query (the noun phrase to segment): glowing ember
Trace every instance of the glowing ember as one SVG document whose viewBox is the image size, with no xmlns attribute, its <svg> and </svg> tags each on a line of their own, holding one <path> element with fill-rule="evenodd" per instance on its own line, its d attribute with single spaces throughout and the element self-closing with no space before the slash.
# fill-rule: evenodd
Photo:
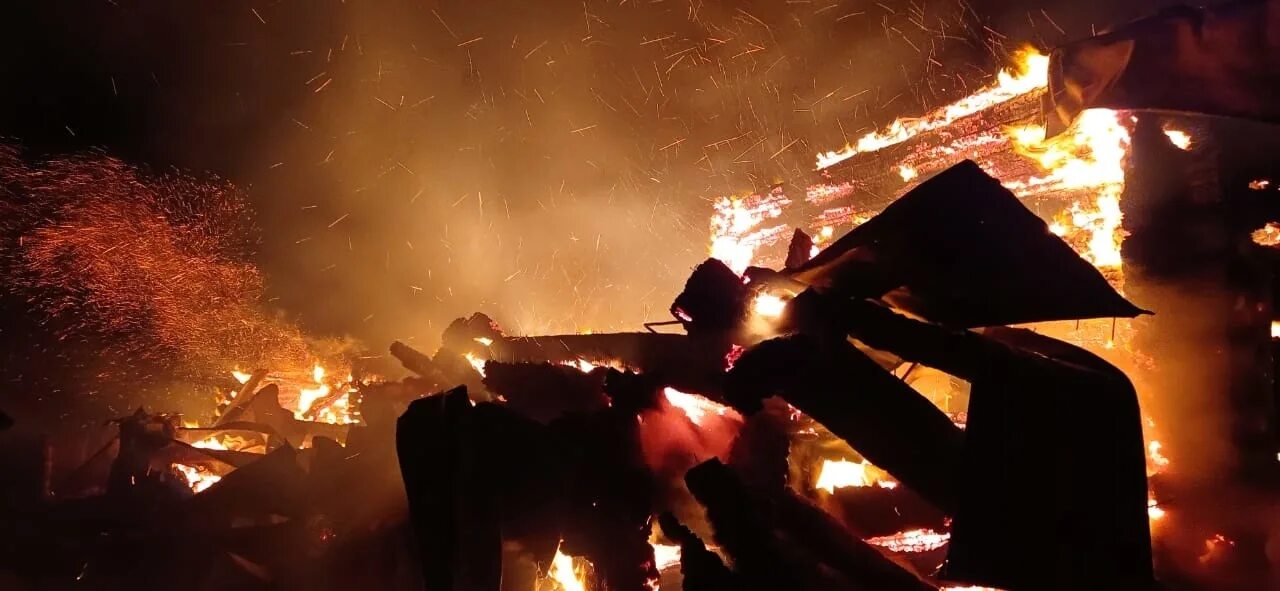
<svg viewBox="0 0 1280 591">
<path fill-rule="evenodd" d="M 1265 226 L 1255 231 L 1251 234 L 1251 238 L 1254 243 L 1261 246 L 1273 247 L 1280 244 L 1280 224 L 1273 222 L 1268 222 Z"/>
<path fill-rule="evenodd" d="M 471 353 L 467 353 L 463 356 L 475 370 L 478 373 L 483 377 L 486 377 L 485 368 L 486 360 L 480 359 Z"/>
<path fill-rule="evenodd" d="M 1174 146 L 1182 150 L 1186 151 L 1190 149 L 1192 142 L 1190 135 L 1183 131 L 1167 127 L 1163 129 L 1165 135 Z"/>
<path fill-rule="evenodd" d="M 753 305 L 753 310 L 757 315 L 768 318 L 777 318 L 781 316 L 786 309 L 787 301 L 776 295 L 766 293 L 762 293 L 755 298 Z"/>
<path fill-rule="evenodd" d="M 222 477 L 211 472 L 201 466 L 194 466 L 178 463 L 173 463 L 172 467 L 178 471 L 186 481 L 188 486 L 194 493 L 198 493 L 202 492 L 220 481 Z"/>
<path fill-rule="evenodd" d="M 1265 190 L 1269 188 L 1272 182 L 1268 179 L 1255 179 L 1248 184 L 1248 188 L 1255 190 Z"/>
<path fill-rule="evenodd" d="M 886 129 L 868 134 L 840 151 L 823 153 L 818 156 L 817 169 L 826 168 L 860 153 L 875 151 L 907 140 L 922 133 L 947 126 L 959 119 L 968 116 L 1032 91 L 1047 86 L 1049 58 L 1032 48 L 1025 48 L 1015 55 L 1016 67 L 1012 70 L 1002 70 L 997 77 L 997 83 L 923 117 L 911 119 L 897 119 Z"/>
<path fill-rule="evenodd" d="M 573 558 L 563 553 L 558 547 L 547 576 L 557 584 L 562 591 L 586 591 L 585 574 L 585 560 Z"/>
<path fill-rule="evenodd" d="M 937 532 L 931 529 L 922 528 L 903 531 L 890 535 L 870 538 L 866 540 L 870 544 L 881 547 L 896 553 L 918 553 L 931 551 L 943 547 L 949 540 L 950 534 Z"/>
<path fill-rule="evenodd" d="M 1280 338 L 1280 321 L 1272 321 L 1271 326 L 1270 332 L 1272 338 Z"/>
<path fill-rule="evenodd" d="M 814 487 L 832 493 L 838 488 L 853 487 L 865 487 L 875 485 L 885 488 L 895 488 L 897 483 L 889 479 L 887 475 L 866 461 L 858 462 L 853 462 L 846 460 L 824 460 Z"/>
<path fill-rule="evenodd" d="M 563 361 L 561 364 L 573 367 L 584 373 L 588 373 L 595 369 L 597 365 L 584 359 L 580 359 L 569 361 Z"/>
<path fill-rule="evenodd" d="M 666 570 L 673 567 L 680 566 L 681 550 L 680 546 L 662 544 L 651 542 L 654 554 L 656 568 L 660 571 Z"/>
<path fill-rule="evenodd" d="M 701 426 L 705 417 L 709 414 L 713 414 L 723 416 L 731 412 L 730 408 L 710 400 L 700 395 L 685 393 L 670 387 L 665 387 L 662 392 L 669 403 L 683 411 L 692 423 Z"/>
</svg>

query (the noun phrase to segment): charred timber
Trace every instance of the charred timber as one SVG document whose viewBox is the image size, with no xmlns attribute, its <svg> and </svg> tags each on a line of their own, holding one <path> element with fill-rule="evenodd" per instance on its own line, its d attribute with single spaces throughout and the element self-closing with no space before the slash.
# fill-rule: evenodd
<svg viewBox="0 0 1280 591">
<path fill-rule="evenodd" d="M 747 414 L 760 410 L 762 400 L 776 393 L 829 429 L 876 465 L 884 469 L 948 514 L 956 509 L 955 481 L 962 452 L 963 434 L 941 410 L 843 339 L 795 335 L 766 341 L 744 353 L 729 373 L 726 391 L 730 402 Z"/>
</svg>

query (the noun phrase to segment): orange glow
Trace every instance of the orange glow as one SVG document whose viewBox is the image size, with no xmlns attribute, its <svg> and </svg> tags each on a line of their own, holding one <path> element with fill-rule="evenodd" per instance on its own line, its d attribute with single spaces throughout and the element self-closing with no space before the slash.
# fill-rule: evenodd
<svg viewBox="0 0 1280 591">
<path fill-rule="evenodd" d="M 241 384 L 246 384 L 251 377 L 251 374 L 243 372 L 233 369 L 231 373 L 234 379 Z"/>
<path fill-rule="evenodd" d="M 1271 326 L 1270 332 L 1272 338 L 1280 338 L 1280 321 L 1272 321 Z"/>
<path fill-rule="evenodd" d="M 202 492 L 220 481 L 222 477 L 211 472 L 201 466 L 194 466 L 178 463 L 173 463 L 172 467 L 178 470 L 186 481 L 188 486 L 194 493 L 198 493 Z"/>
<path fill-rule="evenodd" d="M 919 118 L 902 118 L 895 120 L 887 129 L 867 134 L 842 150 L 820 154 L 817 160 L 817 169 L 826 168 L 860 153 L 875 151 L 907 140 L 919 134 L 946 126 L 960 119 L 1035 90 L 1047 87 L 1049 58 L 1034 48 L 1024 48 L 1015 55 L 1015 67 L 999 71 L 996 84 L 982 89 L 971 95 Z"/>
<path fill-rule="evenodd" d="M 886 536 L 875 537 L 867 539 L 868 543 L 896 553 L 918 553 L 931 551 L 943 547 L 949 540 L 950 534 L 937 532 L 931 529 L 919 528 L 900 532 Z"/>
<path fill-rule="evenodd" d="M 898 170 L 899 174 L 904 182 L 909 182 L 918 177 L 919 173 L 914 168 L 904 165 L 899 165 Z"/>
</svg>

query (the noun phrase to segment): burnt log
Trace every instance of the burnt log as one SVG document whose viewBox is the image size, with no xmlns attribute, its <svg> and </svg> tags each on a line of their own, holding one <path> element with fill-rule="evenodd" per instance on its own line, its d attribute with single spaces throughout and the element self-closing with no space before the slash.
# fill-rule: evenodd
<svg viewBox="0 0 1280 591">
<path fill-rule="evenodd" d="M 952 506 L 937 505 L 954 517 L 947 572 L 957 580 L 1013 589 L 1042 585 L 1047 573 L 1033 564 L 1045 551 L 1023 547 L 1009 548 L 1008 540 L 1017 538 L 1029 522 L 1058 523 L 1050 532 L 1053 570 L 1047 574 L 1063 588 L 1144 588 L 1153 584 L 1150 537 L 1146 508 L 1147 488 L 1141 418 L 1133 386 L 1123 372 L 1086 350 L 1026 330 L 997 327 L 983 332 L 959 331 L 909 319 L 866 300 L 848 300 L 809 292 L 791 302 L 796 324 L 803 330 L 845 331 L 867 344 L 965 379 L 972 383 L 963 454 L 948 470 L 978 485 L 952 486 Z M 921 433 L 913 423 L 891 423 L 914 438 Z M 909 486 L 936 505 L 929 492 L 900 477 Z M 866 453 L 868 459 L 893 473 L 893 469 Z"/>
<path fill-rule="evenodd" d="M 430 590 L 495 591 L 500 588 L 501 562 L 500 524 L 490 496 L 484 488 L 483 469 L 468 435 L 475 419 L 473 407 L 464 386 L 444 393 L 415 401 L 397 422 L 396 445 L 425 587 Z"/>
<path fill-rule="evenodd" d="M 621 591 L 646 591 L 650 581 L 658 579 L 653 550 L 649 543 L 655 492 L 653 477 L 644 459 L 639 437 L 639 424 L 634 413 L 627 409 L 610 407 L 590 414 L 569 414 L 549 425 L 557 453 L 564 466 L 564 520 L 562 528 L 563 548 L 566 553 L 585 557 L 592 563 L 606 588 Z"/>
<path fill-rule="evenodd" d="M 1146 312 L 1124 299 L 1110 286 L 1100 272 L 1081 257 L 1007 189 L 972 161 L 964 161 L 925 181 L 885 208 L 880 214 L 846 234 L 792 274 L 799 281 L 845 297 L 882 298 L 901 309 L 928 320 L 953 327 L 975 327 L 1082 318 L 1132 317 Z"/>
<path fill-rule="evenodd" d="M 686 591 L 738 591 L 744 587 L 736 576 L 721 560 L 717 555 L 709 550 L 701 539 L 669 513 L 662 513 L 658 518 L 661 529 L 664 535 L 678 544 L 681 550 L 680 561 L 683 579 L 682 588 Z"/>
<path fill-rule="evenodd" d="M 956 509 L 955 481 L 962 453 L 963 433 L 938 408 L 844 340 L 800 334 L 766 341 L 745 352 L 728 374 L 727 395 L 730 402 L 746 414 L 758 411 L 764 398 L 778 394 L 843 439 L 875 465 L 887 471 L 948 514 Z"/>
<path fill-rule="evenodd" d="M 937 589 L 906 565 L 892 560 L 868 544 L 825 511 L 788 489 L 771 497 L 777 525 L 791 533 L 790 538 L 803 545 L 818 558 L 843 574 L 850 580 L 876 590 L 933 591 Z"/>
<path fill-rule="evenodd" d="M 239 419 L 244 411 L 252 402 L 258 387 L 268 374 L 268 370 L 259 368 L 253 371 L 249 378 L 238 389 L 228 406 L 215 422 L 213 426 L 219 426 Z"/>
<path fill-rule="evenodd" d="M 605 408 L 610 402 L 603 392 L 605 370 L 601 368 L 585 373 L 574 367 L 561 364 L 539 363 L 508 363 L 490 360 L 485 366 L 486 372 L 483 382 L 489 391 L 501 397 L 509 407 L 542 423 L 546 423 L 567 412 L 589 412 Z"/>
<path fill-rule="evenodd" d="M 713 528 L 715 540 L 733 561 L 735 571 L 746 589 L 853 589 L 857 587 L 843 576 L 804 551 L 798 545 L 785 542 L 774 533 L 767 510 L 743 484 L 730 468 L 713 458 L 688 471 L 684 479 L 690 491 L 699 502 L 706 507 L 707 517 Z"/>
</svg>

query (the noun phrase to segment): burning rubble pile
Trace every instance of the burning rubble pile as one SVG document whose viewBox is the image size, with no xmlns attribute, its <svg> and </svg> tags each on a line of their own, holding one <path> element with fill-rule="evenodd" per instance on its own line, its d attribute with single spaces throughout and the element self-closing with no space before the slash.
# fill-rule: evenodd
<svg viewBox="0 0 1280 591">
<path fill-rule="evenodd" d="M 624 589 L 680 588 L 933 589 L 943 580 L 1020 589 L 1047 575 L 1084 586 L 1120 581 L 1131 588 L 1152 581 L 1142 426 L 1132 388 L 1122 372 L 1080 348 L 1006 324 L 1141 314 L 1006 189 L 972 163 L 962 163 L 920 184 L 881 213 L 810 257 L 809 238 L 797 231 L 785 268 L 735 271 L 714 258 L 697 267 L 669 310 L 683 331 L 512 337 L 483 315 L 458 320 L 444 332 L 442 349 L 430 356 L 397 342 L 390 352 L 414 375 L 399 382 L 329 379 L 319 366 L 310 377 L 241 372 L 213 424 L 196 428 L 173 416 L 137 414 L 119 420 L 119 437 L 77 472 L 79 482 L 106 482 L 103 491 L 53 503 L 26 551 L 33 557 L 64 556 L 62 571 L 103 586 L 128 580 L 145 585 L 195 573 L 203 581 L 330 588 L 423 584 L 432 589 Z M 929 371 L 968 391 L 969 404 L 938 405 L 913 387 L 912 375 Z M 1051 544 L 1015 544 L 1031 521 L 1071 526 L 1040 532 Z M 164 556 L 165 562 L 124 560 L 128 556 Z"/>
<path fill-rule="evenodd" d="M 230 372 L 210 421 L 140 411 L 117 420 L 119 434 L 56 486 L 44 482 L 44 501 L 6 551 L 35 578 L 110 588 L 401 588 L 511 590 L 782 589 L 1152 589 L 1152 525 L 1165 518 L 1160 476 L 1170 463 L 1128 374 L 1140 361 L 1129 320 L 1146 312 L 1126 300 L 1121 198 L 1137 119 L 1123 110 L 1089 109 L 1060 131 L 1034 120 L 1052 91 L 1048 57 L 1026 51 L 996 84 L 922 118 L 904 119 L 819 158 L 816 174 L 797 197 L 785 186 L 716 201 L 710 259 L 695 268 L 669 310 L 673 319 L 633 333 L 517 336 L 482 314 L 454 321 L 431 356 L 397 341 L 389 351 L 412 376 L 389 382 L 328 361 Z M 1199 139 L 1172 125 L 1159 132 L 1176 150 L 1191 150 Z M 1207 541 L 1207 557 L 1235 542 L 1220 534 Z"/>
</svg>

